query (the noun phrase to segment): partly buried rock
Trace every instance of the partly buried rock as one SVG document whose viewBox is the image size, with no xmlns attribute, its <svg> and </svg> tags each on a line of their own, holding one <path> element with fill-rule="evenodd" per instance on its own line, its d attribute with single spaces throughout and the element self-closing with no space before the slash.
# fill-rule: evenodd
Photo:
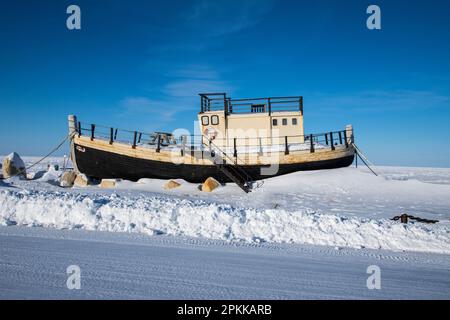
<svg viewBox="0 0 450 320">
<path fill-rule="evenodd" d="M 60 179 L 60 186 L 63 187 L 72 187 L 77 176 L 77 174 L 73 171 L 67 171 L 65 172 L 64 172 Z"/>
<path fill-rule="evenodd" d="M 13 176 L 15 175 L 19 175 L 25 177 L 26 177 L 26 174 L 25 165 L 23 161 L 20 157 L 16 152 L 13 152 L 6 157 L 4 158 L 2 168 L 4 178 L 8 178 Z"/>
<path fill-rule="evenodd" d="M 181 186 L 181 183 L 178 182 L 174 180 L 170 180 L 164 184 L 163 188 L 167 190 L 173 189 Z"/>
<path fill-rule="evenodd" d="M 83 174 L 79 174 L 76 177 L 75 181 L 74 179 L 74 186 L 81 187 L 85 187 L 91 184 L 91 182 L 89 178 L 85 175 Z"/>
<path fill-rule="evenodd" d="M 208 177 L 202 185 L 202 186 L 201 190 L 207 192 L 211 192 L 215 189 L 220 186 L 220 183 L 215 179 L 211 177 Z"/>
<path fill-rule="evenodd" d="M 100 185 L 101 188 L 113 188 L 117 185 L 115 184 L 121 180 L 119 179 L 102 179 Z"/>
</svg>

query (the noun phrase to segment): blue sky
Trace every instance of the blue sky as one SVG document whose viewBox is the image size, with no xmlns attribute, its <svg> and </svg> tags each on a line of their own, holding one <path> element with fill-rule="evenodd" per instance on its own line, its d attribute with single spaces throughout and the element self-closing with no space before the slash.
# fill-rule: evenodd
<svg viewBox="0 0 450 320">
<path fill-rule="evenodd" d="M 376 164 L 390 165 L 450 167 L 450 21 L 448 17 L 450 1 L 279 1 L 261 0 L 105 1 L 25 1 L 2 1 L 0 13 L 0 106 L 2 123 L 0 127 L 0 155 L 16 151 L 23 155 L 42 155 L 52 148 L 67 132 L 67 114 L 75 114 L 83 121 L 145 131 L 184 128 L 191 130 L 199 108 L 198 92 L 211 91 L 228 92 L 234 97 L 303 95 L 305 106 L 305 128 L 307 133 L 342 129 L 348 123 L 354 124 L 357 142 Z M 366 29 L 366 7 L 371 4 L 380 5 L 382 17 L 382 30 Z M 82 30 L 71 31 L 66 28 L 66 7 L 71 4 L 80 5 Z"/>
</svg>

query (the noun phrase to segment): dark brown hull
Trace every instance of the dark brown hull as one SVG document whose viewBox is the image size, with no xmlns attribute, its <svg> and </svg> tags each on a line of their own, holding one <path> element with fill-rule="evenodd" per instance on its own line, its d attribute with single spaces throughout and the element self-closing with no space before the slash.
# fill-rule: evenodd
<svg viewBox="0 0 450 320">
<path fill-rule="evenodd" d="M 73 149 L 77 169 L 82 173 L 95 178 L 118 178 L 136 181 L 142 178 L 175 179 L 179 178 L 191 182 L 202 182 L 209 177 L 213 177 L 222 182 L 229 182 L 230 180 L 214 165 L 184 164 L 175 164 L 171 162 L 143 159 L 83 146 L 79 149 L 75 143 Z M 299 171 L 340 168 L 350 166 L 354 159 L 354 154 L 348 156 L 332 159 L 299 163 L 280 164 L 277 173 L 271 176 L 261 175 L 261 168 L 268 167 L 261 165 L 248 165 L 242 166 L 247 173 L 255 180 L 263 179 Z"/>
</svg>

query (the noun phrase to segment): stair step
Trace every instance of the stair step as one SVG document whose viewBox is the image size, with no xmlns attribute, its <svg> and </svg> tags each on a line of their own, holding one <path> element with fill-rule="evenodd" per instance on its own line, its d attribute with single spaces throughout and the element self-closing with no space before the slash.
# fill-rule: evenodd
<svg viewBox="0 0 450 320">
<path fill-rule="evenodd" d="M 232 172 L 231 167 L 232 166 L 221 165 L 218 165 L 219 169 L 229 178 L 235 183 L 243 190 L 247 193 L 250 192 L 250 188 L 247 184 L 251 181 L 248 181 L 234 173 Z"/>
<path fill-rule="evenodd" d="M 238 185 L 243 191 L 247 193 L 251 191 L 251 185 L 252 179 L 242 167 L 237 164 L 226 163 L 227 157 L 229 161 L 233 161 L 233 159 L 226 155 L 226 153 L 221 150 L 216 146 L 214 146 L 216 150 L 211 150 L 210 153 L 214 158 L 219 152 L 220 160 L 221 161 L 217 162 L 213 161 L 219 170 L 224 174 L 232 181 Z M 210 146 L 209 144 L 210 150 L 213 144 L 210 140 Z M 213 152 L 214 156 L 212 154 Z"/>
</svg>

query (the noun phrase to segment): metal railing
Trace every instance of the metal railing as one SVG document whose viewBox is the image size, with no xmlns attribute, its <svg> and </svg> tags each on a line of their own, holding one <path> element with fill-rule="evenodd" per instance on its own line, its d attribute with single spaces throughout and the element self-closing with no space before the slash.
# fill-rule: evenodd
<svg viewBox="0 0 450 320">
<path fill-rule="evenodd" d="M 253 113 L 268 113 L 269 115 L 275 112 L 289 111 L 294 112 L 300 111 L 303 115 L 303 96 L 275 97 L 258 98 L 236 99 L 232 99 L 224 93 L 200 93 L 201 112 L 216 111 L 220 111 L 224 110 L 226 114 Z"/>
<path fill-rule="evenodd" d="M 129 144 L 133 149 L 139 146 L 154 147 L 157 153 L 163 148 L 178 147 L 182 157 L 186 152 L 190 152 L 192 156 L 204 158 L 209 157 L 206 153 L 211 153 L 211 150 L 215 147 L 229 159 L 234 158 L 235 164 L 245 162 L 238 156 L 253 153 L 261 153 L 284 152 L 285 155 L 308 151 L 313 154 L 317 149 L 326 149 L 335 150 L 337 146 L 348 148 L 354 141 L 353 131 L 348 135 L 346 130 L 326 132 L 317 134 L 286 136 L 268 137 L 248 137 L 218 138 L 211 140 L 207 137 L 203 135 L 182 135 L 175 137 L 171 133 L 159 132 L 146 133 L 121 129 L 93 124 L 86 124 L 78 121 L 76 129 L 78 136 L 88 136 L 91 140 L 98 139 L 108 141 L 110 145 L 117 142 L 125 144 Z"/>
</svg>

